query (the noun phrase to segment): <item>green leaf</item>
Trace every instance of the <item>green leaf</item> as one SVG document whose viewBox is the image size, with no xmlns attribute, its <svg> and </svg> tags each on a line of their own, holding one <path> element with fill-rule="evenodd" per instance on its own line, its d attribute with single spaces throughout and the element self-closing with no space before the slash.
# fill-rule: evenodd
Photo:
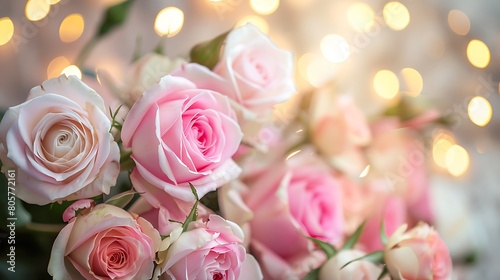
<svg viewBox="0 0 500 280">
<path fill-rule="evenodd" d="M 304 280 L 318 280 L 319 278 L 319 268 L 315 268 L 317 269 L 312 270 L 303 278 L 301 279 Z"/>
<path fill-rule="evenodd" d="M 341 249 L 341 250 L 352 249 L 358 241 L 364 228 L 366 222 L 363 222 L 349 238 L 344 244 Z"/>
<path fill-rule="evenodd" d="M 190 52 L 190 56 L 191 62 L 197 63 L 205 66 L 209 68 L 209 69 L 213 69 L 219 60 L 221 49 L 224 43 L 226 38 L 230 31 L 224 33 L 209 41 L 201 43 L 193 47 Z"/>
<path fill-rule="evenodd" d="M 108 204 L 123 208 L 130 203 L 136 194 L 138 194 L 139 193 L 134 190 L 130 190 L 118 194 L 112 197 L 105 201 L 106 204 Z"/>
<path fill-rule="evenodd" d="M 315 243 L 318 247 L 319 248 L 326 254 L 327 258 L 328 259 L 329 259 L 337 254 L 337 252 L 336 248 L 332 245 L 328 243 L 315 238 L 310 237 L 306 237 Z"/>
<path fill-rule="evenodd" d="M 355 259 L 348 262 L 340 268 L 342 269 L 348 265 L 356 261 L 362 261 L 360 260 L 367 261 L 374 263 L 382 263 L 384 255 L 384 251 L 380 250 L 381 251 L 375 251 L 371 253 L 361 257 Z"/>
<path fill-rule="evenodd" d="M 380 235 L 381 241 L 384 246 L 387 245 L 388 241 L 388 237 L 386 233 L 385 227 L 385 223 L 384 219 L 382 219 L 380 229 Z"/>
<path fill-rule="evenodd" d="M 97 37 L 101 37 L 105 35 L 113 29 L 118 26 L 122 24 L 125 20 L 127 16 L 133 1 L 132 0 L 128 0 L 113 6 L 109 7 L 106 11 L 103 19 L 96 35 Z"/>
<path fill-rule="evenodd" d="M 220 208 L 218 200 L 218 194 L 217 190 L 216 190 L 208 193 L 200 199 L 200 203 L 202 204 L 216 213 L 218 213 L 220 212 Z"/>
<path fill-rule="evenodd" d="M 197 219 L 197 208 L 199 201 L 198 195 L 196 190 L 194 186 L 190 183 L 189 184 L 189 185 L 196 199 L 196 200 L 191 210 L 183 224 L 183 232 L 187 231 L 188 226 L 189 224 Z"/>
<path fill-rule="evenodd" d="M 379 276 L 377 279 L 377 280 L 381 280 L 388 272 L 387 266 L 384 266 L 384 267 Z"/>
</svg>

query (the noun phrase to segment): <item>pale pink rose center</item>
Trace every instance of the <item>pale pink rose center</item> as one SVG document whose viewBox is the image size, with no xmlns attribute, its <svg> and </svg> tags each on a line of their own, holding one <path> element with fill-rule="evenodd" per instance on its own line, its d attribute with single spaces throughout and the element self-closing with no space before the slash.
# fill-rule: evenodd
<svg viewBox="0 0 500 280">
<path fill-rule="evenodd" d="M 255 54 L 250 53 L 239 56 L 236 60 L 233 65 L 234 69 L 238 71 L 236 74 L 238 78 L 243 79 L 253 84 L 261 86 L 265 86 L 271 82 L 270 79 L 271 77 L 269 69 L 262 63 L 263 59 Z"/>
<path fill-rule="evenodd" d="M 88 127 L 81 123 L 71 120 L 65 120 L 47 128 L 43 128 L 40 132 L 40 142 L 35 141 L 35 153 L 44 166 L 53 172 L 58 173 L 67 172 L 73 170 L 84 157 L 91 149 L 93 145 L 93 137 Z"/>
</svg>

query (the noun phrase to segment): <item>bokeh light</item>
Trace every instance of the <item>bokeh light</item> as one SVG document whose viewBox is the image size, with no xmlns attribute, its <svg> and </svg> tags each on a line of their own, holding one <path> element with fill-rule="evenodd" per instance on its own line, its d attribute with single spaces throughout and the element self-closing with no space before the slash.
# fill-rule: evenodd
<svg viewBox="0 0 500 280">
<path fill-rule="evenodd" d="M 485 98 L 480 96 L 477 96 L 472 98 L 468 105 L 468 115 L 471 121 L 475 124 L 482 127 L 486 125 L 490 122 L 492 115 L 492 108 L 489 102 Z"/>
<path fill-rule="evenodd" d="M 236 24 L 235 26 L 237 27 L 242 26 L 248 23 L 250 23 L 257 27 L 259 30 L 266 34 L 270 33 L 269 32 L 269 26 L 265 19 L 259 16 L 255 15 L 250 15 L 240 19 Z"/>
<path fill-rule="evenodd" d="M 12 21 L 9 17 L 3 17 L 5 18 L 0 18 L 0 46 L 7 44 L 10 41 L 14 34 L 14 25 Z"/>
<path fill-rule="evenodd" d="M 421 92 L 423 88 L 423 81 L 422 77 L 418 71 L 412 68 L 405 68 L 401 70 L 401 73 L 406 89 L 405 93 L 410 96 L 415 97 L 417 97 Z"/>
<path fill-rule="evenodd" d="M 47 78 L 49 79 L 54 78 L 60 76 L 63 70 L 70 65 L 70 62 L 63 56 L 59 56 L 52 60 L 49 64 L 47 68 Z"/>
<path fill-rule="evenodd" d="M 64 70 L 60 73 L 68 76 L 73 75 L 79 78 L 80 79 L 82 78 L 82 74 L 80 69 L 75 65 L 70 65 L 63 69 Z"/>
<path fill-rule="evenodd" d="M 310 61 L 307 65 L 306 74 L 307 78 L 306 79 L 311 85 L 318 88 L 323 86 L 331 80 L 337 72 L 332 63 L 328 61 L 322 56 L 318 54 L 314 54 L 314 55 L 310 57 Z"/>
<path fill-rule="evenodd" d="M 474 66 L 478 68 L 483 68 L 487 67 L 490 61 L 490 52 L 488 46 L 483 42 L 479 40 L 475 39 L 474 39 L 469 42 L 469 43 L 467 47 L 467 57 L 470 63 Z"/>
<path fill-rule="evenodd" d="M 82 34 L 84 30 L 84 18 L 79 14 L 75 13 L 67 16 L 62 22 L 59 29 L 59 34 L 61 41 L 67 43 L 75 41 L 79 39 Z"/>
<path fill-rule="evenodd" d="M 26 5 L 25 10 L 25 12 L 26 18 L 32 21 L 38 21 L 46 17 L 48 14 L 50 10 L 50 5 L 49 1 L 45 0 L 29 0 Z"/>
<path fill-rule="evenodd" d="M 375 21 L 375 14 L 372 8 L 367 4 L 358 2 L 350 5 L 347 11 L 347 18 L 350 25 L 355 31 L 359 32 L 363 32 L 367 31 L 374 25 Z"/>
<path fill-rule="evenodd" d="M 455 139 L 447 132 L 439 132 L 435 138 L 434 137 L 434 141 L 432 149 L 432 155 L 435 163 L 439 166 L 443 168 L 446 168 L 446 155 L 450 147 L 451 148 L 455 143 Z"/>
<path fill-rule="evenodd" d="M 384 6 L 383 11 L 383 17 L 386 24 L 392 29 L 397 31 L 402 30 L 407 27 L 410 22 L 410 14 L 406 6 L 399 2 L 389 2 Z"/>
<path fill-rule="evenodd" d="M 324 36 L 320 43 L 321 52 L 326 59 L 334 63 L 338 63 L 346 61 L 349 56 L 350 52 L 349 45 L 346 40 L 346 39 L 339 35 L 335 34 L 331 34 Z"/>
<path fill-rule="evenodd" d="M 451 10 L 448 15 L 448 23 L 453 32 L 454 32 L 459 35 L 465 35 L 469 32 L 470 28 L 470 21 L 467 15 L 464 13 L 458 10 Z"/>
<path fill-rule="evenodd" d="M 182 28 L 184 21 L 184 13 L 179 8 L 175 7 L 167 7 L 159 12 L 156 18 L 154 26 L 155 30 L 158 35 L 163 36 L 172 37 L 179 33 Z"/>
<path fill-rule="evenodd" d="M 47 0 L 50 5 L 54 5 L 60 2 L 62 0 Z"/>
<path fill-rule="evenodd" d="M 252 9 L 253 10 L 257 13 L 261 14 L 262 15 L 268 15 L 273 13 L 278 9 L 280 2 L 279 0 L 250 0 L 250 5 Z"/>
<path fill-rule="evenodd" d="M 381 97 L 385 99 L 392 99 L 398 95 L 399 89 L 399 82 L 397 77 L 392 71 L 388 70 L 379 70 L 375 75 L 373 80 L 373 84 L 375 92 Z"/>
<path fill-rule="evenodd" d="M 463 175 L 467 170 L 469 165 L 469 161 L 470 161 L 468 152 L 462 147 L 460 145 L 454 144 L 447 150 L 445 159 L 447 171 L 452 175 L 456 177 Z"/>
</svg>

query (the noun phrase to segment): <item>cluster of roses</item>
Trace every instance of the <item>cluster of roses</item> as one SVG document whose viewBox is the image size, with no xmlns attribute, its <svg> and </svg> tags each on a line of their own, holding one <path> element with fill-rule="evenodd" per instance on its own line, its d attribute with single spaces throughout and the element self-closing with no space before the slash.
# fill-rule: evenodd
<svg viewBox="0 0 500 280">
<path fill-rule="evenodd" d="M 414 153 L 421 148 L 407 131 L 419 126 L 421 119 L 404 122 L 395 117 L 383 119 L 369 126 L 363 114 L 348 97 L 336 95 L 331 89 L 321 90 L 303 99 L 279 125 L 270 122 L 275 105 L 288 100 L 294 92 L 292 54 L 278 48 L 254 26 L 248 25 L 233 30 L 211 43 L 199 46 L 198 53 L 209 55 L 190 63 L 173 62 L 162 56 L 160 64 L 151 63 L 152 55 L 136 62 L 137 73 L 147 73 L 147 77 L 139 75 L 140 85 L 133 86 L 121 100 L 130 105 L 121 124 L 107 114 L 103 97 L 74 76 L 51 79 L 32 89 L 25 103 L 8 109 L 0 125 L 0 156 L 3 172 L 16 167 L 18 176 L 17 197 L 27 203 L 41 205 L 66 201 L 77 201 L 66 209 L 62 217 L 67 224 L 59 233 L 53 245 L 48 270 L 55 279 L 298 279 L 375 279 L 387 272 L 396 279 L 450 279 L 451 263 L 447 248 L 436 232 L 419 220 L 432 221 L 424 163 L 418 160 L 407 174 L 393 176 L 389 188 L 382 174 L 398 169 L 399 157 Z M 121 170 L 128 173 L 133 188 L 96 205 L 97 198 L 110 193 Z M 373 170 L 362 180 L 354 180 L 369 161 Z M 135 199 L 118 207 L 116 201 L 128 196 Z M 205 52 L 224 41 L 222 51 Z M 381 221 L 385 222 L 381 235 L 390 234 L 390 238 L 379 238 Z M 404 224 L 417 225 L 408 232 Z M 356 257 L 361 259 L 341 268 Z M 206 62 L 217 57 L 216 63 Z"/>
</svg>

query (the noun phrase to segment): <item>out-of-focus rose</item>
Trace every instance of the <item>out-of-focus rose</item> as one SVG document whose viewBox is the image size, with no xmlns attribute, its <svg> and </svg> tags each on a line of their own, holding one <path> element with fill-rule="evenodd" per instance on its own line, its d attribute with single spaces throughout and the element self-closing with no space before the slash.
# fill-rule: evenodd
<svg viewBox="0 0 500 280">
<path fill-rule="evenodd" d="M 61 230 L 53 245 L 48 268 L 48 272 L 56 279 L 151 279 L 154 268 L 154 263 L 161 240 L 159 233 L 145 220 L 120 208 L 105 204 L 100 204 L 92 208 L 83 210 Z"/>
<path fill-rule="evenodd" d="M 405 199 L 411 218 L 416 220 L 433 221 L 434 215 L 430 200 L 430 186 L 427 171 L 426 154 L 424 145 L 418 135 L 412 130 L 407 128 L 403 128 L 401 122 L 396 118 L 385 118 L 371 125 L 374 137 L 371 145 L 366 151 L 371 163 L 371 172 L 376 176 L 383 178 L 387 187 L 392 189 Z"/>
<path fill-rule="evenodd" d="M 452 265 L 451 259 L 446 245 L 435 230 L 426 224 L 422 223 L 405 233 L 407 226 L 404 225 L 397 229 L 395 233 L 390 237 L 384 253 L 384 259 L 390 273 L 394 278 L 410 280 L 418 279 L 433 280 L 447 280 L 451 279 Z"/>
<path fill-rule="evenodd" d="M 367 164 L 366 160 L 362 154 L 361 148 L 366 145 L 371 141 L 371 134 L 366 117 L 349 96 L 345 95 L 338 95 L 333 89 L 326 87 L 315 92 L 312 98 L 309 110 L 310 114 L 309 124 L 311 140 L 319 152 L 327 158 L 330 163 L 351 175 L 357 177 L 366 166 Z"/>
<path fill-rule="evenodd" d="M 155 53 L 149 53 L 136 61 L 132 64 L 125 92 L 126 96 L 123 96 L 123 101 L 131 108 L 135 102 L 147 89 L 160 81 L 162 77 L 179 68 L 185 61 L 181 58 L 177 58 L 173 59 L 166 56 Z"/>
<path fill-rule="evenodd" d="M 243 201 L 252 212 L 252 218 L 249 223 L 251 230 L 251 240 L 266 248 L 259 251 L 264 252 L 269 251 L 287 262 L 295 258 L 301 258 L 305 255 L 309 255 L 314 249 L 313 243 L 304 236 L 309 236 L 338 245 L 342 241 L 343 225 L 343 217 L 341 199 L 340 181 L 335 178 L 330 169 L 315 156 L 306 151 L 304 151 L 283 162 L 275 164 L 253 181 L 248 183 L 248 192 L 242 193 Z M 238 203 L 233 194 L 227 197 L 232 200 L 221 204 L 231 209 Z M 268 234 L 271 232 L 279 232 L 279 234 Z M 279 270 L 272 273 L 280 274 Z"/>
<path fill-rule="evenodd" d="M 108 194 L 111 186 L 115 184 L 119 171 L 119 151 L 118 146 L 109 132 L 111 124 L 107 116 L 102 98 L 94 91 L 74 76 L 62 76 L 47 81 L 31 90 L 27 101 L 20 105 L 9 108 L 0 125 L 0 158 L 5 173 L 8 169 L 17 168 L 18 172 L 16 194 L 20 199 L 33 204 L 44 205 L 52 202 L 92 197 L 104 193 Z"/>
<path fill-rule="evenodd" d="M 403 198 L 395 196 L 385 197 L 379 196 L 379 200 L 374 204 L 372 204 L 370 208 L 371 212 L 366 218 L 366 224 L 360 239 L 360 243 L 367 252 L 371 252 L 377 250 L 382 250 L 384 247 L 380 239 L 380 229 L 383 220 L 384 223 L 385 231 L 388 236 L 392 234 L 402 225 L 408 222 L 407 211 L 407 206 Z"/>
<path fill-rule="evenodd" d="M 243 106 L 258 114 L 270 110 L 274 105 L 288 100 L 295 91 L 293 79 L 293 61 L 292 54 L 279 48 L 264 34 L 256 27 L 250 24 L 248 24 L 231 31 L 227 36 L 222 54 L 218 63 L 214 68 L 214 72 L 221 76 L 232 84 L 234 92 L 231 98 Z"/>
<path fill-rule="evenodd" d="M 342 267 L 348 262 L 366 255 L 365 252 L 358 250 L 343 250 L 338 252 L 335 256 L 327 261 L 321 268 L 319 274 L 319 280 L 356 280 L 360 279 L 367 280 L 376 280 L 382 271 L 382 268 L 368 261 L 355 261 L 343 268 Z"/>
<path fill-rule="evenodd" d="M 243 232 L 239 226 L 217 215 L 212 214 L 205 220 L 199 220 L 191 223 L 186 232 L 181 233 L 181 230 L 173 231 L 169 238 L 163 241 L 162 246 L 165 245 L 165 251 L 159 252 L 160 262 L 155 271 L 155 277 L 160 276 L 160 279 L 226 279 L 231 280 L 242 279 L 254 280 L 263 278 L 258 264 L 252 256 L 246 253 L 245 249 L 242 245 L 244 238 Z"/>
<path fill-rule="evenodd" d="M 215 92 L 198 88 L 188 80 L 180 77 L 166 76 L 158 84 L 148 89 L 142 97 L 132 107 L 124 123 L 121 136 L 125 147 L 132 150 L 132 157 L 136 165 L 130 177 L 135 189 L 143 195 L 153 206 L 158 207 L 165 201 L 170 201 L 172 197 L 186 201 L 194 201 L 194 197 L 188 183 L 194 184 L 200 197 L 233 179 L 240 173 L 240 169 L 231 158 L 238 148 L 242 137 L 241 131 L 227 98 Z"/>
</svg>

